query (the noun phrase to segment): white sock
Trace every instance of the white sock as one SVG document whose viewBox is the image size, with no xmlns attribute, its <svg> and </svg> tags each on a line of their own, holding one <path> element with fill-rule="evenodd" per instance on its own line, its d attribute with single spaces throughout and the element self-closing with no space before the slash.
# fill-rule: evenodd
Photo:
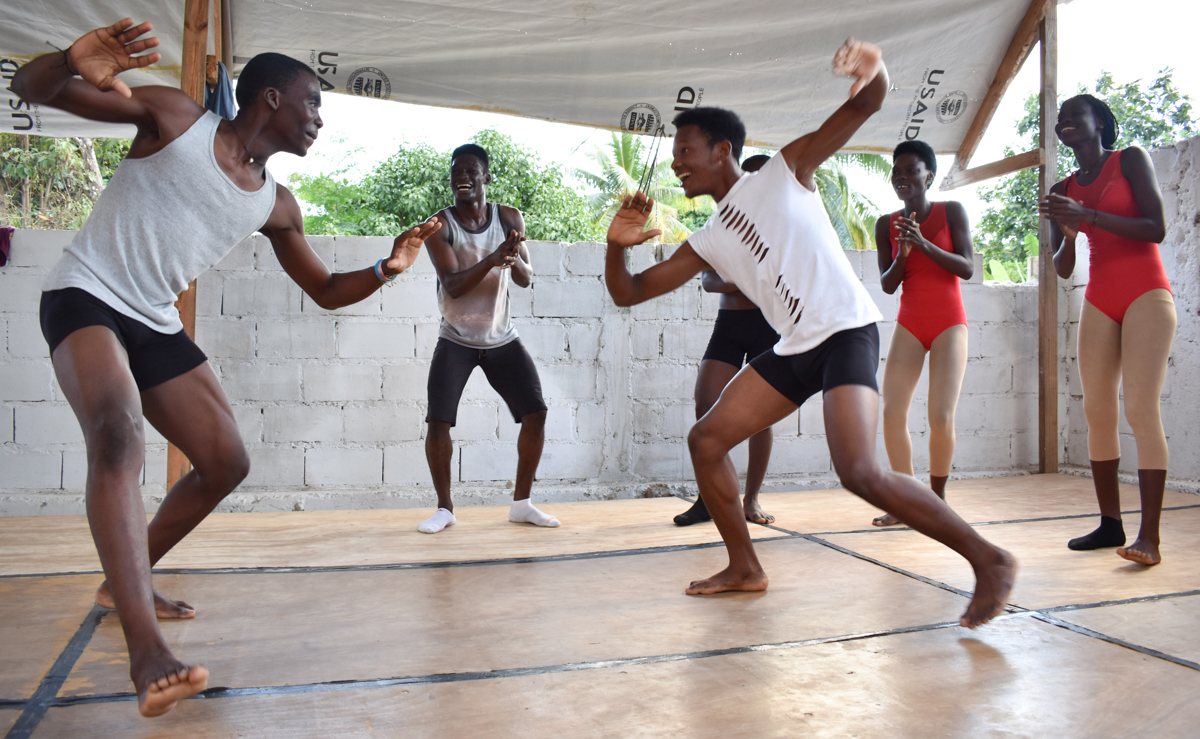
<svg viewBox="0 0 1200 739">
<path fill-rule="evenodd" d="M 438 508 L 435 514 L 418 525 L 417 530 L 422 533 L 432 534 L 437 533 L 456 523 L 456 519 L 454 515 L 450 510 L 443 508 Z"/>
<path fill-rule="evenodd" d="M 509 516 L 510 522 L 517 522 L 530 523 L 538 526 L 554 528 L 560 526 L 560 521 L 556 518 L 545 513 L 534 507 L 530 499 L 514 501 L 510 509 Z"/>
</svg>

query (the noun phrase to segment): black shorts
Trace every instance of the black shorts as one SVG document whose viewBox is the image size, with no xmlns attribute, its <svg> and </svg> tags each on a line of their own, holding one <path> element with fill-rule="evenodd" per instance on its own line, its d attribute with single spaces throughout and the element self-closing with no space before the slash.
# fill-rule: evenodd
<svg viewBox="0 0 1200 739">
<path fill-rule="evenodd" d="M 739 368 L 746 362 L 769 350 L 779 341 L 780 337 L 766 320 L 760 309 L 721 309 L 718 313 L 713 332 L 702 360 L 717 360 Z"/>
<path fill-rule="evenodd" d="M 876 324 L 872 323 L 866 326 L 842 331 L 831 336 L 815 348 L 797 355 L 779 356 L 772 351 L 763 353 L 751 361 L 751 366 L 776 390 L 798 406 L 813 395 L 843 385 L 863 385 L 878 391 L 876 376 L 879 364 L 879 336 Z"/>
<path fill-rule="evenodd" d="M 428 379 L 428 411 L 425 422 L 440 421 L 456 425 L 457 411 L 462 392 L 476 365 L 482 368 L 489 383 L 504 399 L 515 421 L 519 423 L 529 413 L 548 410 L 543 399 L 539 376 L 531 357 L 518 338 L 497 348 L 485 349 L 470 348 L 440 337 L 434 351 Z"/>
<path fill-rule="evenodd" d="M 139 391 L 147 390 L 192 370 L 206 361 L 206 355 L 183 330 L 175 334 L 161 333 L 115 310 L 98 298 L 79 288 L 66 288 L 42 293 L 40 305 L 40 320 L 42 332 L 51 353 L 73 332 L 89 326 L 104 326 L 112 331 L 127 353 L 131 372 Z"/>
</svg>

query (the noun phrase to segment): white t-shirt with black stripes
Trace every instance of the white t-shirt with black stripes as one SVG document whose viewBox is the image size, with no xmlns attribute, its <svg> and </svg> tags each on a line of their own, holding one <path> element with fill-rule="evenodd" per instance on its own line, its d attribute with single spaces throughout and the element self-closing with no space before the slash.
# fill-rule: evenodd
<svg viewBox="0 0 1200 739">
<path fill-rule="evenodd" d="M 727 282 L 732 283 L 761 309 L 767 320 L 781 337 L 773 350 L 780 356 L 795 355 L 811 350 L 839 331 L 870 325 L 883 317 L 850 265 L 818 194 L 802 186 L 779 153 L 757 172 L 744 174 L 719 203 L 713 216 L 687 239 L 687 244 Z"/>
</svg>

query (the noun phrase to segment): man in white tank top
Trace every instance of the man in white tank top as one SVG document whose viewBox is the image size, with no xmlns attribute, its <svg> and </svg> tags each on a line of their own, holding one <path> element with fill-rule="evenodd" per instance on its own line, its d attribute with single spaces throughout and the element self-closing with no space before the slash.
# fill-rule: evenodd
<svg viewBox="0 0 1200 739">
<path fill-rule="evenodd" d="M 155 618 L 194 618 L 192 607 L 153 591 L 150 568 L 213 510 L 248 474 L 249 462 L 231 408 L 206 357 L 184 332 L 173 304 L 177 293 L 256 229 L 268 237 L 283 268 L 318 305 L 329 310 L 363 300 L 414 262 L 424 239 L 439 228 L 432 221 L 402 234 L 376 264 L 355 272 L 332 274 L 305 241 L 301 212 L 291 192 L 273 181 L 263 165 L 277 151 L 304 156 L 321 127 L 319 82 L 307 65 L 278 54 L 261 54 L 246 64 L 238 85 L 239 115 L 230 122 L 208 113 L 180 90 L 156 85 L 130 89 L 115 75 L 159 61 L 159 53 L 133 56 L 157 46 L 150 24 L 125 20 L 82 36 L 66 51 L 47 54 L 20 68 L 11 87 L 27 103 L 49 105 L 90 119 L 135 124 L 138 130 L 127 156 L 82 229 L 46 280 L 40 316 L 57 378 L 83 429 L 88 461 L 86 496 L 89 522 L 107 580 L 96 593 L 97 604 L 119 610 L 141 714 L 158 716 L 207 686 L 208 670 L 176 660 L 167 645 Z M 169 491 L 148 528 L 139 483 L 145 457 L 143 416 L 186 455 L 194 468 Z"/>
<path fill-rule="evenodd" d="M 788 144 L 755 174 L 744 174 L 737 165 L 747 133 L 737 115 L 717 108 L 695 108 L 676 116 L 673 167 L 688 198 L 708 194 L 717 199 L 716 214 L 665 261 L 637 275 L 629 274 L 624 251 L 659 234 L 658 230 L 644 231 L 650 202 L 642 192 L 626 200 L 608 228 L 606 284 L 617 305 L 633 305 L 674 290 L 704 270 L 714 269 L 724 281 L 733 283 L 758 306 L 781 338 L 774 348 L 756 358 L 725 387 L 717 403 L 696 423 L 688 437 L 699 490 L 727 546 L 730 566 L 712 577 L 691 583 L 688 594 L 765 590 L 769 581 L 756 556 L 738 498 L 739 480 L 727 453 L 739 443 L 788 416 L 810 396 L 822 391 L 826 434 L 834 467 L 845 488 L 957 551 L 972 563 L 977 579 L 975 594 L 960 622 L 974 628 L 1003 611 L 1015 576 L 1015 559 L 982 538 L 929 489 L 913 478 L 883 469 L 875 459 L 879 398 L 875 377 L 878 367 L 878 310 L 849 265 L 816 190 L 815 173 L 819 165 L 844 146 L 863 123 L 883 105 L 889 84 L 879 47 L 850 39 L 835 53 L 834 73 L 856 77 L 849 99 L 819 129 Z"/>
<path fill-rule="evenodd" d="M 439 504 L 435 514 L 417 526 L 422 533 L 438 533 L 456 522 L 451 494 L 452 428 L 456 423 L 458 405 L 466 383 L 476 367 L 482 368 L 489 383 L 504 399 L 515 421 L 520 424 L 514 500 L 509 512 L 509 521 L 556 528 L 560 521 L 532 506 L 530 491 L 543 448 L 546 411 L 537 370 L 519 338 L 510 316 L 509 283 L 528 289 L 533 279 L 521 212 L 515 208 L 487 202 L 486 189 L 491 182 L 488 152 L 476 144 L 465 144 L 452 152 L 450 178 L 456 202 L 434 216 L 442 228 L 428 239 L 428 251 L 438 274 L 437 295 L 443 319 L 429 372 L 426 453 Z"/>
</svg>

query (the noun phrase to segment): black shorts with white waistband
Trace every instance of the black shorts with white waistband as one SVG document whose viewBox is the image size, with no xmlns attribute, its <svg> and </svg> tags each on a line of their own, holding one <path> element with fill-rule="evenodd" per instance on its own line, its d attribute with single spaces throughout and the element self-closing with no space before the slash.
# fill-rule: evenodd
<svg viewBox="0 0 1200 739">
<path fill-rule="evenodd" d="M 717 360 L 739 368 L 763 352 L 768 351 L 781 339 L 763 316 L 761 309 L 723 309 L 719 310 L 712 334 L 702 360 Z"/>
<path fill-rule="evenodd" d="M 836 333 L 811 350 L 795 355 L 781 356 L 772 351 L 765 352 L 752 360 L 750 364 L 773 388 L 797 405 L 801 405 L 810 397 L 818 392 L 824 392 L 843 385 L 862 385 L 878 391 L 876 376 L 879 364 L 879 336 L 876 323 Z"/>
<path fill-rule="evenodd" d="M 543 398 L 538 372 L 530 355 L 518 339 L 494 348 L 482 349 L 463 346 L 445 338 L 439 338 L 434 351 L 428 379 L 428 408 L 426 422 L 439 421 L 456 425 L 457 412 L 462 393 L 469 378 L 475 367 L 481 367 L 489 383 L 504 399 L 515 421 L 519 423 L 527 414 L 548 410 Z"/>
<path fill-rule="evenodd" d="M 52 357 L 55 350 L 71 333 L 88 326 L 104 326 L 112 331 L 127 353 L 130 371 L 139 391 L 147 390 L 188 372 L 204 363 L 208 359 L 204 353 L 183 330 L 173 334 L 161 333 L 140 322 L 117 311 L 98 298 L 79 288 L 66 288 L 41 293 L 40 320 L 43 335 L 48 344 Z"/>
</svg>

